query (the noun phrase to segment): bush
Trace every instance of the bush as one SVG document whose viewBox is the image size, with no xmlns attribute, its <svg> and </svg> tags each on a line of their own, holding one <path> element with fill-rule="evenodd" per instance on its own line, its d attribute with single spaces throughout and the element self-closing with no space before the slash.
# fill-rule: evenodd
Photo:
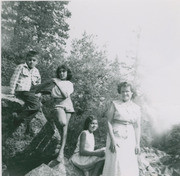
<svg viewBox="0 0 180 176">
<path fill-rule="evenodd" d="M 179 151 L 180 147 L 180 124 L 176 125 L 174 125 L 169 131 L 161 135 L 156 137 L 153 142 L 152 145 L 155 147 L 159 148 L 161 150 L 165 151 L 167 153 L 175 156 L 178 155 L 180 156 L 180 149 Z"/>
</svg>

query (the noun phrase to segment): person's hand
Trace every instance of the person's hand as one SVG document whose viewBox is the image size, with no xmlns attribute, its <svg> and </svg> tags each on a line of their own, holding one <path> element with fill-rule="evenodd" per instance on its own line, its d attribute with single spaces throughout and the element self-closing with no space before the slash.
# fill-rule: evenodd
<svg viewBox="0 0 180 176">
<path fill-rule="evenodd" d="M 8 95 L 11 97 L 15 97 L 15 96 L 14 92 L 10 91 L 9 91 Z"/>
<path fill-rule="evenodd" d="M 137 145 L 135 147 L 135 153 L 136 155 L 140 154 L 140 147 L 141 146 Z"/>
<path fill-rule="evenodd" d="M 116 147 L 119 147 L 119 145 L 114 142 L 116 141 L 112 140 L 111 139 L 110 147 L 109 148 L 112 153 L 116 153 Z"/>
<path fill-rule="evenodd" d="M 100 150 L 105 152 L 106 148 L 107 147 L 102 147 L 104 148 L 100 148 Z"/>
<path fill-rule="evenodd" d="M 40 98 L 41 97 L 41 93 L 37 93 L 39 94 L 35 94 L 35 96 Z"/>
<path fill-rule="evenodd" d="M 52 79 L 55 84 L 57 85 L 58 83 L 57 84 L 57 80 L 58 79 L 54 78 Z"/>
<path fill-rule="evenodd" d="M 13 91 L 9 91 L 9 95 L 14 95 L 14 92 Z"/>
</svg>

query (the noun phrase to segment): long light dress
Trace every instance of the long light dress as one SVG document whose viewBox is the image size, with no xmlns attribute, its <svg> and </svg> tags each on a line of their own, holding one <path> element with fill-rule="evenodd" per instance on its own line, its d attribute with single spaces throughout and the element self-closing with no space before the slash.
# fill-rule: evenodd
<svg viewBox="0 0 180 176">
<path fill-rule="evenodd" d="M 109 133 L 107 137 L 106 148 L 106 154 L 105 163 L 102 176 L 139 176 L 139 170 L 138 166 L 137 155 L 135 155 L 135 144 L 136 146 L 135 132 L 133 128 L 140 123 L 140 107 L 131 101 L 127 102 L 113 101 L 109 113 L 113 116 L 112 125 L 113 133 L 115 137 L 115 141 L 118 145 L 116 148 L 116 153 L 112 153 L 109 148 L 110 146 L 110 138 Z"/>
<path fill-rule="evenodd" d="M 94 137 L 93 133 L 91 133 L 87 130 L 83 130 L 85 131 L 82 131 L 78 138 L 78 140 L 76 148 L 72 157 L 71 158 L 72 163 L 79 168 L 85 171 L 87 171 L 93 168 L 97 162 L 102 161 L 100 160 L 104 160 L 104 157 L 90 156 L 82 156 L 79 154 L 80 148 L 80 137 L 82 133 L 83 132 L 87 133 L 86 134 L 85 149 L 89 151 L 94 151 L 95 143 Z M 100 148 L 99 150 L 101 150 Z"/>
</svg>

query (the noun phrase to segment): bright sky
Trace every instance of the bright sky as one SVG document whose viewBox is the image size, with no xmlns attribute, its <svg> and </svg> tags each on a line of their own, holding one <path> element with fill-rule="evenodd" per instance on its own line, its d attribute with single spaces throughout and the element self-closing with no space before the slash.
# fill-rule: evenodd
<svg viewBox="0 0 180 176">
<path fill-rule="evenodd" d="M 72 39 L 81 37 L 82 33 L 85 31 L 89 34 L 97 35 L 97 39 L 96 43 L 100 46 L 107 45 L 108 57 L 113 60 L 117 55 L 120 60 L 128 59 L 126 57 L 127 50 L 133 50 L 138 52 L 140 73 L 142 77 L 142 82 L 143 88 L 154 106 L 157 110 L 157 117 L 155 117 L 158 122 L 164 123 L 164 128 L 168 127 L 171 124 L 175 124 L 180 123 L 180 77 L 179 79 L 180 71 L 180 0 L 174 0 L 115 0 L 74 0 L 69 3 L 68 9 L 72 12 L 72 18 L 68 21 L 70 25 L 70 38 L 68 42 L 68 48 Z M 140 31 L 140 39 L 137 41 L 136 32 Z"/>
</svg>

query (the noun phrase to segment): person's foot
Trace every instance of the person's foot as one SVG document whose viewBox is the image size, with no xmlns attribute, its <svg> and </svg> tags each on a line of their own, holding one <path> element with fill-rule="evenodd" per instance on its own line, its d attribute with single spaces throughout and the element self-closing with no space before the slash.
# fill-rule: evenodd
<svg viewBox="0 0 180 176">
<path fill-rule="evenodd" d="M 55 166 L 61 163 L 64 164 L 64 154 L 63 153 L 59 153 L 58 157 L 57 158 L 53 160 L 48 163 L 48 166 L 53 168 Z"/>
<path fill-rule="evenodd" d="M 64 154 L 60 153 L 56 159 L 59 163 L 64 163 Z"/>
<path fill-rule="evenodd" d="M 49 162 L 48 165 L 48 166 L 52 168 L 59 164 L 60 163 L 56 160 L 53 160 Z"/>
</svg>

